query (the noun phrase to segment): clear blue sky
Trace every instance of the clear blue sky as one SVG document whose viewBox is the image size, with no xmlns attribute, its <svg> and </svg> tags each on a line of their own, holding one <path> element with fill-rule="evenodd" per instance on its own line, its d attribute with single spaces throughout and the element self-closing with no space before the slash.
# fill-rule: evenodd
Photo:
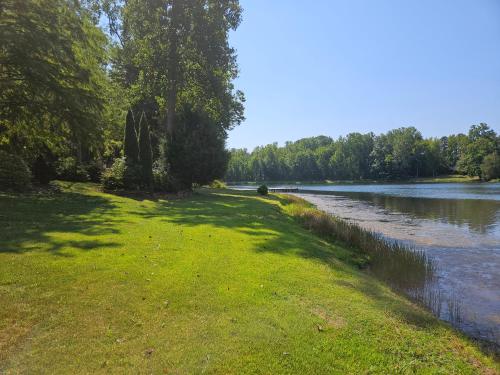
<svg viewBox="0 0 500 375">
<path fill-rule="evenodd" d="M 471 124 L 485 122 L 498 132 L 500 128 L 500 0 L 310 0 L 240 0 L 244 10 L 242 26 L 231 36 L 231 44 L 236 48 L 241 73 L 235 85 L 246 94 L 246 121 L 229 134 L 228 146 L 252 148 L 259 145 L 318 135 L 337 137 L 352 132 L 382 132 L 401 126 L 415 126 L 426 136 L 438 136 L 467 131 Z"/>
</svg>

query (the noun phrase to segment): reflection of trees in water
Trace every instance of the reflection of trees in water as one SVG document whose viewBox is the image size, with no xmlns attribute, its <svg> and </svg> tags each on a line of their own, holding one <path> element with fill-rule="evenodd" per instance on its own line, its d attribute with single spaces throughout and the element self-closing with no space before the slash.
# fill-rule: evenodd
<svg viewBox="0 0 500 375">
<path fill-rule="evenodd" d="M 368 193 L 353 193 L 349 192 L 341 194 L 350 198 L 367 201 L 385 209 L 412 215 L 419 218 L 437 220 L 456 225 L 467 225 L 470 230 L 482 234 L 487 234 L 491 233 L 495 230 L 494 225 L 500 226 L 500 202 L 484 200 L 466 200 L 417 198 L 392 196 Z"/>
</svg>

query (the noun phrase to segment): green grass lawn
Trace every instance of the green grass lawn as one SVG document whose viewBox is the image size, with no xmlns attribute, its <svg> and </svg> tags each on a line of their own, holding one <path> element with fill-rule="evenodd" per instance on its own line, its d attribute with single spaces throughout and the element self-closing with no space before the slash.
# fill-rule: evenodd
<svg viewBox="0 0 500 375">
<path fill-rule="evenodd" d="M 284 213 L 277 197 L 261 198 L 252 193 L 202 190 L 183 200 L 153 200 L 119 197 L 98 192 L 94 185 L 66 184 L 63 192 L 52 196 L 30 196 L 0 195 L 0 374 L 139 373 L 265 373 L 332 374 L 443 373 L 496 374 L 499 369 L 494 360 L 483 355 L 474 344 L 368 275 L 340 261 L 350 251 L 326 243 L 308 232 Z"/>
</svg>

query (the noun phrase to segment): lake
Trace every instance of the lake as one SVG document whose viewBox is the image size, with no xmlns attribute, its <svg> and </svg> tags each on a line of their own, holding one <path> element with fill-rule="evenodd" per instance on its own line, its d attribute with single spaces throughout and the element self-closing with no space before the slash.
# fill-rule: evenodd
<svg viewBox="0 0 500 375">
<path fill-rule="evenodd" d="M 378 232 L 389 238 L 401 241 L 423 250 L 433 259 L 438 268 L 437 287 L 446 300 L 458 301 L 462 320 L 454 323 L 467 334 L 500 344 L 500 183 L 445 183 L 441 184 L 385 184 L 353 185 L 292 185 L 300 190 L 298 195 L 314 204 L 320 209 L 357 224 L 364 228 Z M 448 319 L 446 305 L 442 310 L 441 319 Z"/>
</svg>

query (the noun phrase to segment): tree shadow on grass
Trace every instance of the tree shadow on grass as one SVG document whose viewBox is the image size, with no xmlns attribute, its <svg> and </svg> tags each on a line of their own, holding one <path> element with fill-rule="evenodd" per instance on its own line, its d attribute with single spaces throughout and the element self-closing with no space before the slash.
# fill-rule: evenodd
<svg viewBox="0 0 500 375">
<path fill-rule="evenodd" d="M 119 233 L 116 228 L 117 220 L 112 214 L 115 207 L 111 201 L 101 196 L 83 194 L 73 191 L 64 191 L 50 196 L 46 195 L 0 195 L 0 253 L 22 253 L 30 251 L 48 251 L 54 255 L 69 256 L 62 249 L 73 248 L 87 251 L 118 246 L 118 243 L 100 240 L 99 236 Z M 85 236 L 85 239 L 64 239 L 68 234 L 78 236 Z M 63 236 L 52 236 L 56 233 Z"/>
<path fill-rule="evenodd" d="M 430 314 L 408 302 L 402 302 L 378 283 L 373 283 L 371 278 L 342 263 L 349 260 L 351 250 L 346 249 L 345 246 L 336 246 L 328 243 L 299 226 L 292 217 L 282 214 L 280 206 L 271 203 L 281 202 L 280 197 L 270 196 L 264 199 L 270 202 L 264 201 L 253 193 L 245 192 L 216 192 L 210 191 L 196 194 L 188 200 L 181 200 L 173 202 L 160 202 L 153 211 L 149 210 L 133 213 L 146 218 L 159 218 L 165 221 L 182 226 L 190 226 L 209 225 L 222 228 L 230 228 L 238 232 L 258 238 L 254 251 L 259 252 L 270 252 L 284 256 L 297 256 L 325 263 L 348 276 L 357 273 L 362 283 L 353 287 L 355 291 L 361 292 L 371 300 L 378 309 L 390 311 L 406 323 L 423 328 L 432 328 L 439 324 Z"/>
</svg>

